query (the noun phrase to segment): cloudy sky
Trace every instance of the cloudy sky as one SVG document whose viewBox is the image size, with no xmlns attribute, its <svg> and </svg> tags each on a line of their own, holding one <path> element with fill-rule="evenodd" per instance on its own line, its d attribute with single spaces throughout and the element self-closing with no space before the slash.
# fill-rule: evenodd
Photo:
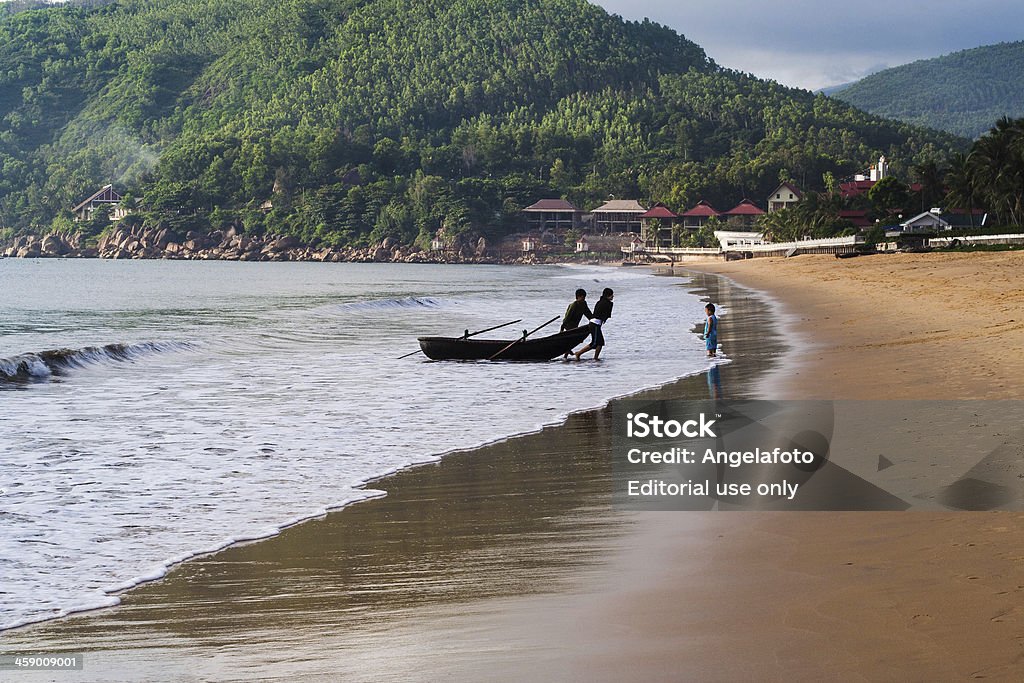
<svg viewBox="0 0 1024 683">
<path fill-rule="evenodd" d="M 721 65 L 811 90 L 855 80 L 880 69 L 972 47 L 1006 41 L 1024 40 L 1024 0 L 794 0 L 772 3 L 755 0 L 591 0 L 605 9 L 628 19 L 647 18 L 669 26 L 702 46 L 712 59 Z"/>
</svg>

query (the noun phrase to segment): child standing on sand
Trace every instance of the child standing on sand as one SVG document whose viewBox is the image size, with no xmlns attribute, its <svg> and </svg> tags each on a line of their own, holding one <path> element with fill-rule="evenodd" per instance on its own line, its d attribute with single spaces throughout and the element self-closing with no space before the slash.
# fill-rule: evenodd
<svg viewBox="0 0 1024 683">
<path fill-rule="evenodd" d="M 707 357 L 716 357 L 717 347 L 718 319 L 715 313 L 716 308 L 714 304 L 708 303 L 705 308 L 706 318 L 703 337 L 706 343 Z"/>
</svg>

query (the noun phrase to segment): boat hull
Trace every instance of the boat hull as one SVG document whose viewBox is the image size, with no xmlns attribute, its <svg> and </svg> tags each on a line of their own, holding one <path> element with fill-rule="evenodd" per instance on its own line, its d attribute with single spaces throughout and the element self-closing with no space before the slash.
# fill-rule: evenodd
<svg viewBox="0 0 1024 683">
<path fill-rule="evenodd" d="M 423 337 L 417 338 L 422 351 L 428 358 L 435 360 L 487 360 L 507 347 L 495 360 L 510 361 L 544 361 L 553 359 L 570 351 L 589 336 L 589 326 L 584 326 L 545 337 L 520 341 L 509 347 L 516 340 L 496 340 L 441 337 Z"/>
</svg>

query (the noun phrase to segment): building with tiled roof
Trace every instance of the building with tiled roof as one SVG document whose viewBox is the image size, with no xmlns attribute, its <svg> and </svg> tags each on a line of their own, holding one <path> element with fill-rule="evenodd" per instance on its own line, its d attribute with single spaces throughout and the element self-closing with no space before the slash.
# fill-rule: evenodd
<svg viewBox="0 0 1024 683">
<path fill-rule="evenodd" d="M 721 216 L 721 213 L 714 208 L 710 203 L 702 200 L 696 206 L 681 214 L 684 228 L 694 230 L 698 229 L 706 224 L 710 218 Z"/>
<path fill-rule="evenodd" d="M 673 212 L 662 203 L 658 202 L 641 216 L 642 227 L 641 239 L 647 242 L 656 242 L 653 246 L 662 247 L 672 246 L 673 232 L 672 228 L 678 220 L 678 215 Z M 654 227 L 658 227 L 656 234 L 657 240 L 654 239 Z"/>
<path fill-rule="evenodd" d="M 579 227 L 581 221 L 582 211 L 569 201 L 562 199 L 543 199 L 523 209 L 528 229 L 541 231 L 556 230 L 567 230 Z"/>
<path fill-rule="evenodd" d="M 104 206 L 112 207 L 110 216 L 112 220 L 118 220 L 128 214 L 126 210 L 118 210 L 123 197 L 114 190 L 111 184 L 107 184 L 72 209 L 75 219 L 79 221 L 86 221 L 91 219 L 94 212 L 97 208 Z"/>
<path fill-rule="evenodd" d="M 628 232 L 640 233 L 642 229 L 642 223 L 641 216 L 647 212 L 647 208 L 643 206 L 636 200 L 611 200 L 592 210 L 594 227 L 596 231 L 601 233 Z"/>
<path fill-rule="evenodd" d="M 758 217 L 767 213 L 748 199 L 744 199 L 738 204 L 730 210 L 723 212 L 723 214 L 731 225 L 737 225 L 747 227 L 752 227 Z"/>
<path fill-rule="evenodd" d="M 767 204 L 769 213 L 786 208 L 800 201 L 802 194 L 800 190 L 792 184 L 788 182 L 783 182 L 769 194 Z"/>
</svg>

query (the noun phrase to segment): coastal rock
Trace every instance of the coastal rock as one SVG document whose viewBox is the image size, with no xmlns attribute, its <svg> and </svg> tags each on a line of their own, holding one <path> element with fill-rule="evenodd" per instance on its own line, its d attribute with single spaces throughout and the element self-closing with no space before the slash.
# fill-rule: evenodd
<svg viewBox="0 0 1024 683">
<path fill-rule="evenodd" d="M 435 263 L 538 263 L 537 257 L 523 257 L 519 254 L 509 257 L 488 256 L 488 242 L 483 236 L 467 239 L 457 244 L 455 250 L 425 251 L 415 245 L 404 245 L 389 238 L 377 244 L 362 248 L 328 246 L 318 238 L 306 243 L 291 235 L 274 235 L 245 234 L 236 226 L 207 233 L 191 230 L 183 235 L 163 222 L 154 226 L 133 225 L 129 226 L 112 225 L 107 233 L 101 236 L 95 247 L 83 248 L 80 235 L 49 233 L 45 237 L 22 235 L 0 246 L 0 255 L 28 258 L 41 256 L 92 257 L 115 259 L 180 259 L 203 260 L 281 261 Z M 546 262 L 558 257 L 548 256 L 541 259 Z"/>
<path fill-rule="evenodd" d="M 43 239 L 41 245 L 41 251 L 43 255 L 52 256 L 63 256 L 69 251 L 69 247 L 61 236 L 56 234 L 50 234 Z"/>
<path fill-rule="evenodd" d="M 296 238 L 292 236 L 286 236 L 276 239 L 273 243 L 273 248 L 276 250 L 283 250 L 292 249 L 301 246 L 301 242 Z"/>
<path fill-rule="evenodd" d="M 164 249 L 171 243 L 180 242 L 180 238 L 170 230 L 166 228 L 164 228 L 157 231 L 153 237 L 153 245 L 160 249 Z"/>
</svg>

